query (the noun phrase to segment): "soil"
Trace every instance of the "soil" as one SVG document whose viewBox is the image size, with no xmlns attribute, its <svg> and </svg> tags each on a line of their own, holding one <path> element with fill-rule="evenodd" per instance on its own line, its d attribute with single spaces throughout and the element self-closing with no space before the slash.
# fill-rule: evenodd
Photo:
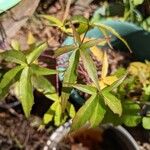
<svg viewBox="0 0 150 150">
<path fill-rule="evenodd" d="M 0 150 L 18 150 L 22 149 L 27 150 L 42 150 L 52 131 L 55 127 L 49 127 L 42 130 L 38 130 L 39 125 L 41 122 L 41 117 L 44 113 L 38 114 L 34 113 L 41 108 L 35 108 L 35 111 L 28 120 L 24 116 L 20 105 L 12 95 L 2 102 L 0 102 Z M 43 57 L 44 59 L 41 59 L 41 61 L 45 65 L 49 65 L 48 61 L 42 61 L 42 60 L 46 60 L 45 58 L 50 59 L 49 53 L 61 45 L 65 37 L 66 36 L 62 35 L 58 29 L 51 27 L 45 26 L 45 20 L 44 22 L 37 18 L 35 14 L 43 13 L 51 14 L 57 16 L 58 18 L 62 18 L 64 13 L 64 7 L 63 0 L 55 1 L 51 1 L 42 0 L 40 4 L 36 11 L 34 16 L 30 19 L 24 27 L 18 32 L 14 38 L 20 41 L 23 49 L 27 48 L 26 40 L 28 31 L 31 31 L 35 37 L 39 40 L 48 40 L 49 48 Z M 94 11 L 99 5 L 98 3 L 91 3 L 87 10 L 86 7 L 81 13 L 89 19 Z M 137 142 L 140 146 L 140 150 L 149 150 L 150 148 L 148 143 L 143 143 Z M 110 55 L 110 63 L 114 57 L 118 58 L 119 62 L 126 55 L 120 55 L 113 53 L 114 56 Z M 71 150 L 88 150 L 81 145 L 83 144 L 77 145 L 73 144 L 74 148 Z M 72 15 L 76 10 L 77 12 L 77 8 L 72 4 L 69 12 L 68 17 Z M 56 67 L 55 61 L 54 59 L 53 67 Z M 112 66 L 112 71 L 114 67 L 113 65 L 117 63 L 115 61 Z"/>
</svg>

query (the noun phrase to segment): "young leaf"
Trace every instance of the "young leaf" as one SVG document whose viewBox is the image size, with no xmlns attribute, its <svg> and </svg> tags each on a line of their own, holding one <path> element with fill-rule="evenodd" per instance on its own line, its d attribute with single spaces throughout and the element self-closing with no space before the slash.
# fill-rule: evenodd
<svg viewBox="0 0 150 150">
<path fill-rule="evenodd" d="M 117 97 L 116 97 L 110 93 L 108 92 L 102 92 L 102 94 L 104 98 L 105 104 L 108 105 L 108 106 L 114 113 L 119 115 L 120 117 L 122 113 L 122 107 L 121 102 L 118 98 L 117 100 Z"/>
<path fill-rule="evenodd" d="M 92 39 L 94 40 L 87 41 L 82 44 L 80 48 L 83 49 L 87 49 L 94 46 L 99 45 L 102 43 L 102 44 L 106 43 L 106 40 L 104 39 Z"/>
<path fill-rule="evenodd" d="M 64 87 L 69 87 L 67 86 L 75 88 L 81 91 L 92 95 L 93 93 L 94 95 L 97 91 L 98 90 L 94 87 L 89 85 L 75 84 L 64 84 Z"/>
<path fill-rule="evenodd" d="M 79 50 L 76 50 L 75 52 L 74 50 L 70 57 L 69 61 L 69 65 L 66 71 L 65 72 L 64 77 L 63 84 L 66 83 L 75 83 L 77 78 L 77 74 L 76 72 L 79 60 Z M 62 110 L 64 111 L 67 105 L 67 102 L 70 94 L 67 93 L 63 91 L 63 88 L 62 91 L 61 99 L 62 105 Z M 70 90 L 69 92 L 71 92 Z"/>
<path fill-rule="evenodd" d="M 43 44 L 38 45 L 38 47 L 37 47 L 30 53 L 29 54 L 28 56 L 27 54 L 27 60 L 28 64 L 30 64 L 36 60 L 47 47 L 47 44 L 45 43 L 41 43 Z"/>
<path fill-rule="evenodd" d="M 110 32 L 123 42 L 129 50 L 131 52 L 132 52 L 129 46 L 125 40 L 117 33 L 119 32 L 116 32 L 116 30 L 109 26 L 105 25 L 101 23 L 102 24 L 97 24 L 97 25 L 100 29 L 101 31 L 101 27 L 102 28 Z"/>
<path fill-rule="evenodd" d="M 35 88 L 36 89 L 40 92 L 42 93 L 48 98 L 54 101 L 58 100 L 59 98 L 58 94 L 57 94 L 54 86 L 45 78 L 41 76 L 33 76 L 32 79 L 32 83 Z"/>
<path fill-rule="evenodd" d="M 5 73 L 0 83 L 0 89 L 2 89 L 6 87 L 15 77 L 18 72 L 22 69 L 23 69 L 23 66 L 16 66 L 16 67 L 12 69 Z"/>
<path fill-rule="evenodd" d="M 87 124 L 85 123 L 89 123 L 90 119 L 91 115 L 92 116 L 94 108 L 95 110 L 96 104 L 95 100 L 97 97 L 97 95 L 92 95 L 86 102 L 78 111 L 75 116 L 72 123 L 71 129 L 73 130 L 83 127 L 85 125 Z"/>
<path fill-rule="evenodd" d="M 76 15 L 70 18 L 70 19 L 72 23 L 81 23 L 88 24 L 88 19 L 83 16 L 79 15 Z"/>
<path fill-rule="evenodd" d="M 56 56 L 56 57 L 68 52 L 75 50 L 77 47 L 74 45 L 66 45 L 64 46 L 63 46 L 59 48 L 54 52 L 54 56 Z"/>
<path fill-rule="evenodd" d="M 40 65 L 32 64 L 31 67 L 32 73 L 39 76 L 40 75 L 50 75 L 57 74 L 57 71 L 53 69 L 44 68 L 39 66 Z"/>
<path fill-rule="evenodd" d="M 44 124 L 48 124 L 51 120 L 52 121 L 53 118 L 55 113 L 51 108 L 51 106 L 45 114 L 44 113 L 43 122 Z"/>
<path fill-rule="evenodd" d="M 26 117 L 29 117 L 30 116 L 30 112 L 34 103 L 34 99 L 32 86 L 31 81 L 30 69 L 29 67 L 25 67 L 22 72 L 21 75 L 19 83 L 19 95 L 23 109 Z"/>
<path fill-rule="evenodd" d="M 108 67 L 109 67 L 107 54 L 105 50 L 104 52 L 102 64 L 102 70 L 101 77 L 102 79 L 105 78 L 108 72 Z"/>
<path fill-rule="evenodd" d="M 11 46 L 13 49 L 18 51 L 19 49 L 20 51 L 20 45 L 18 41 L 16 40 L 12 40 L 11 42 Z"/>
<path fill-rule="evenodd" d="M 80 49 L 80 53 L 83 63 L 84 66 L 87 71 L 89 76 L 92 80 L 95 85 L 100 92 L 99 80 L 98 79 L 96 67 L 93 61 L 90 56 L 88 51 L 85 49 Z"/>
<path fill-rule="evenodd" d="M 146 129 L 150 130 L 150 117 L 149 116 L 147 117 L 143 117 L 142 122 L 143 127 Z"/>
<path fill-rule="evenodd" d="M 95 100 L 96 105 L 93 111 L 92 115 L 90 119 L 90 126 L 93 127 L 97 127 L 103 119 L 106 112 L 104 104 L 103 105 L 101 101 L 103 100 L 98 94 L 97 97 Z"/>
<path fill-rule="evenodd" d="M 24 54 L 20 51 L 14 50 L 9 50 L 11 51 L 6 51 L 2 53 L 0 53 L 0 56 L 1 58 L 6 60 L 7 61 L 8 61 L 19 64 L 24 65 L 25 65 L 27 61 L 26 62 L 26 58 Z"/>
</svg>

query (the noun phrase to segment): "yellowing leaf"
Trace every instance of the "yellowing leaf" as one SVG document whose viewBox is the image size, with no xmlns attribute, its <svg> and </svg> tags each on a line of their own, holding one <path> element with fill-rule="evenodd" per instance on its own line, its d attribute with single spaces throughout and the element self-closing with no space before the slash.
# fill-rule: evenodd
<svg viewBox="0 0 150 150">
<path fill-rule="evenodd" d="M 34 44 L 36 41 L 36 40 L 31 32 L 28 32 L 27 44 L 30 45 Z"/>
<path fill-rule="evenodd" d="M 102 50 L 96 46 L 94 46 L 90 48 L 91 51 L 98 61 L 102 61 L 103 60 L 103 56 L 104 54 Z"/>
<path fill-rule="evenodd" d="M 11 47 L 15 50 L 20 50 L 20 45 L 18 41 L 16 40 L 12 40 L 11 43 Z"/>
<path fill-rule="evenodd" d="M 102 80 L 106 85 L 110 85 L 119 79 L 114 75 L 110 76 L 108 76 L 102 79 Z"/>
<path fill-rule="evenodd" d="M 101 78 L 104 79 L 102 78 L 106 77 L 106 76 L 108 72 L 108 68 L 109 64 L 108 63 L 108 59 L 106 51 L 104 51 L 104 53 L 102 65 L 102 69 Z"/>
</svg>

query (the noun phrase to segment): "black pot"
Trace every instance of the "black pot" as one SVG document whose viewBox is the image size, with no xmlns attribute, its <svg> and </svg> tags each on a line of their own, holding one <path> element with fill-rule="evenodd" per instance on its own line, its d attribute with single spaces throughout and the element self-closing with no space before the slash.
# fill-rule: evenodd
<svg viewBox="0 0 150 150">
<path fill-rule="evenodd" d="M 116 126 L 116 127 L 109 125 L 105 125 L 101 127 L 103 131 L 103 141 L 101 144 L 99 149 L 106 150 L 139 150 L 139 148 L 136 142 L 129 132 L 123 127 L 121 126 Z M 52 134 L 48 140 L 45 146 L 44 145 L 44 150 L 57 150 L 62 148 L 63 149 L 61 144 L 60 146 L 60 144 L 64 138 L 65 137 L 66 137 L 69 132 L 70 128 L 71 121 L 67 122 L 63 125 L 56 129 Z"/>
</svg>

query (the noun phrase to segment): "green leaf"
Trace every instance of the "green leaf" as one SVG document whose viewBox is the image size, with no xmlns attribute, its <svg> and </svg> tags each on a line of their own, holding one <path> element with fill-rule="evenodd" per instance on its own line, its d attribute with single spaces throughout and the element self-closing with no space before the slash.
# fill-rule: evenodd
<svg viewBox="0 0 150 150">
<path fill-rule="evenodd" d="M 71 130 L 74 130 L 82 127 L 86 125 L 87 124 L 89 124 L 90 118 L 92 116 L 93 112 L 94 108 L 95 110 L 96 104 L 95 100 L 97 97 L 97 95 L 92 95 L 86 102 L 78 111 L 75 116 L 72 123 Z"/>
<path fill-rule="evenodd" d="M 125 74 L 112 84 L 109 86 L 107 86 L 107 87 L 102 90 L 105 91 L 109 92 L 118 87 L 125 79 L 127 75 L 127 73 Z"/>
<path fill-rule="evenodd" d="M 128 102 L 124 102 L 122 105 L 123 107 L 123 111 L 122 118 L 121 116 L 122 121 L 126 126 L 133 127 L 137 126 L 141 121 L 141 116 L 139 116 L 140 108 L 140 107 L 139 105 L 134 103 L 130 101 L 126 101 Z"/>
<path fill-rule="evenodd" d="M 63 83 L 63 86 L 64 87 L 64 83 L 75 83 L 77 78 L 77 68 L 79 60 L 79 52 L 77 49 L 75 52 L 74 50 L 69 59 L 69 65 L 66 71 L 65 71 Z M 62 106 L 62 110 L 64 111 L 67 105 L 67 102 L 70 95 L 71 90 L 70 89 L 69 93 L 67 93 L 63 91 L 64 89 L 64 88 L 62 88 L 61 98 Z"/>
<path fill-rule="evenodd" d="M 109 31 L 110 32 L 123 42 L 129 50 L 131 52 L 132 52 L 129 46 L 126 41 L 122 38 L 116 30 L 111 27 L 101 23 L 96 25 L 100 28 L 101 31 L 101 28 Z"/>
<path fill-rule="evenodd" d="M 142 122 L 143 127 L 146 129 L 150 130 L 150 117 L 149 116 L 147 117 L 143 117 Z"/>
<path fill-rule="evenodd" d="M 98 79 L 96 67 L 92 59 L 89 54 L 89 52 L 85 49 L 80 49 L 80 53 L 83 63 L 84 66 L 87 71 L 89 76 L 92 80 L 95 85 L 100 92 L 99 80 Z"/>
<path fill-rule="evenodd" d="M 136 6 L 141 4 L 145 1 L 143 0 L 133 0 L 133 4 Z"/>
<path fill-rule="evenodd" d="M 71 22 L 74 23 L 81 23 L 88 24 L 88 19 L 83 16 L 79 15 L 74 15 L 74 16 L 70 18 Z"/>
<path fill-rule="evenodd" d="M 102 94 L 104 98 L 105 104 L 108 105 L 108 106 L 114 113 L 119 115 L 120 117 L 122 113 L 122 108 L 121 101 L 116 97 L 110 93 L 108 92 L 102 92 Z"/>
<path fill-rule="evenodd" d="M 36 75 L 50 75 L 57 74 L 57 71 L 53 69 L 44 68 L 39 66 L 40 65 L 32 64 L 31 67 L 32 73 Z"/>
<path fill-rule="evenodd" d="M 40 17 L 41 17 L 48 20 L 49 22 L 50 20 L 50 23 L 54 24 L 60 27 L 63 26 L 63 22 L 57 18 L 53 16 L 47 15 L 40 15 Z"/>
<path fill-rule="evenodd" d="M 74 106 L 70 103 L 68 101 L 67 107 L 67 111 L 70 117 L 73 118 L 74 117 L 76 112 Z"/>
<path fill-rule="evenodd" d="M 41 43 L 43 44 L 40 44 L 34 49 L 33 50 L 31 53 L 30 52 L 28 56 L 27 54 L 27 60 L 28 64 L 30 64 L 36 60 L 47 47 L 47 44 L 45 43 Z"/>
<path fill-rule="evenodd" d="M 16 67 L 12 69 L 5 73 L 0 83 L 0 89 L 2 89 L 6 87 L 15 77 L 18 72 L 22 69 L 23 69 L 23 66 L 16 66 Z"/>
<path fill-rule="evenodd" d="M 59 48 L 54 52 L 54 56 L 56 56 L 56 57 L 68 52 L 69 52 L 76 49 L 77 47 L 74 45 L 67 45 L 63 46 Z"/>
<path fill-rule="evenodd" d="M 51 108 L 51 106 L 45 114 L 44 113 L 43 122 L 44 124 L 48 124 L 51 120 L 52 121 L 53 118 L 55 113 Z"/>
<path fill-rule="evenodd" d="M 94 46 L 99 45 L 102 43 L 102 44 L 106 43 L 106 40 L 104 39 L 92 39 L 94 40 L 90 40 L 83 43 L 80 48 L 83 49 L 87 49 Z"/>
<path fill-rule="evenodd" d="M 29 117 L 30 116 L 30 112 L 34 103 L 34 99 L 32 86 L 31 81 L 30 69 L 29 67 L 25 67 L 22 72 L 21 75 L 19 85 L 19 95 L 23 109 L 26 117 Z"/>
<path fill-rule="evenodd" d="M 33 76 L 32 79 L 32 83 L 35 88 L 40 92 L 42 93 L 48 98 L 54 101 L 58 100 L 59 98 L 59 97 L 56 91 L 54 86 L 44 77 L 40 76 Z"/>
<path fill-rule="evenodd" d="M 96 104 L 96 105 L 93 111 L 92 115 L 90 119 L 90 126 L 93 127 L 97 127 L 103 119 L 106 112 L 105 107 L 102 101 L 104 99 L 100 98 L 102 97 L 98 95 L 96 99 L 94 100 Z M 101 104 L 100 102 L 101 100 Z"/>
<path fill-rule="evenodd" d="M 20 51 L 14 50 L 9 50 L 11 51 L 6 51 L 2 53 L 0 53 L 0 56 L 1 58 L 6 60 L 7 61 L 8 61 L 19 64 L 24 65 L 25 65 L 27 61 L 26 62 L 26 58 L 24 54 Z"/>
<path fill-rule="evenodd" d="M 16 40 L 12 40 L 11 43 L 11 47 L 15 50 L 19 51 L 20 49 L 20 45 L 18 41 Z"/>
<path fill-rule="evenodd" d="M 64 84 L 64 87 L 72 87 L 77 89 L 85 93 L 91 94 L 91 95 L 97 92 L 97 89 L 94 87 L 89 85 L 75 84 Z"/>
<path fill-rule="evenodd" d="M 71 27 L 73 31 L 73 36 L 76 44 L 80 45 L 81 43 L 81 39 L 79 34 L 76 30 L 73 24 L 71 22 Z"/>
</svg>

